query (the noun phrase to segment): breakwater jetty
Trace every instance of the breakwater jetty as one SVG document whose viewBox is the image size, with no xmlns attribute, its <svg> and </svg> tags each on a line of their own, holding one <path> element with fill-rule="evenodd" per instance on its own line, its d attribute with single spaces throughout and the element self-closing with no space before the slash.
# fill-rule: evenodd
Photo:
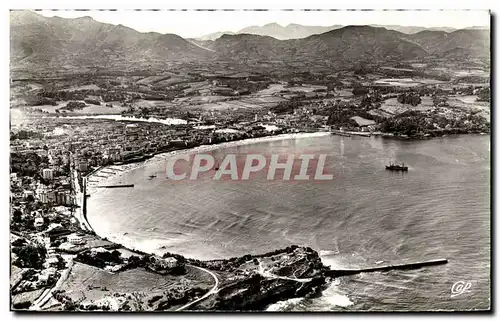
<svg viewBox="0 0 500 321">
<path fill-rule="evenodd" d="M 419 262 L 402 264 L 394 265 L 388 265 L 372 267 L 370 268 L 356 269 L 330 270 L 326 272 L 326 275 L 332 277 L 336 277 L 349 275 L 360 274 L 359 273 L 384 271 L 397 270 L 416 269 L 428 266 L 442 265 L 448 263 L 448 259 L 438 259 L 434 260 L 424 261 Z"/>
<path fill-rule="evenodd" d="M 120 185 L 102 185 L 96 187 L 98 188 L 129 188 L 134 187 L 134 184 L 122 184 Z"/>
</svg>

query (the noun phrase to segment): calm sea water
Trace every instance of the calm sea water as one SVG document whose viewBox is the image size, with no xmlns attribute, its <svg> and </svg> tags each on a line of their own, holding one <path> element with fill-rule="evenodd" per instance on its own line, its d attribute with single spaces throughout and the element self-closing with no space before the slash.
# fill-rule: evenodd
<svg viewBox="0 0 500 321">
<path fill-rule="evenodd" d="M 295 299 L 273 305 L 269 309 L 301 311 L 306 310 L 396 310 L 487 309 L 490 301 L 490 135 L 462 135 L 419 141 L 402 141 L 377 138 L 328 136 L 265 142 L 219 150 L 213 153 L 220 158 L 229 153 L 326 153 L 332 156 L 326 166 L 334 172 L 334 179 L 327 182 L 301 182 L 266 181 L 265 176 L 243 182 L 202 180 L 173 182 L 162 178 L 165 162 L 160 160 L 112 178 L 112 182 L 135 183 L 135 188 L 99 190 L 92 195 L 88 204 L 88 219 L 97 233 L 143 250 L 154 251 L 168 251 L 203 259 L 224 258 L 251 253 L 261 253 L 295 244 L 310 246 L 319 251 L 324 263 L 333 267 L 349 268 L 375 266 L 380 260 L 387 264 L 441 258 L 449 258 L 449 264 L 416 270 L 369 273 L 339 278 L 317 299 Z M 408 173 L 388 172 L 383 167 L 391 160 L 404 162 L 410 169 Z M 469 292 L 450 298 L 452 284 L 459 281 L 471 282 Z M 158 178 L 148 179 L 151 173 L 158 173 Z"/>
</svg>

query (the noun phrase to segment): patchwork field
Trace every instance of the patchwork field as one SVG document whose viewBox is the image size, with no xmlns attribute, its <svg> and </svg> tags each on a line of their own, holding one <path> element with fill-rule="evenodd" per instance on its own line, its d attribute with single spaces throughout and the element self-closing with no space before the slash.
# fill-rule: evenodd
<svg viewBox="0 0 500 321">
<path fill-rule="evenodd" d="M 119 102 L 108 102 L 114 105 L 111 107 L 107 107 L 103 104 L 99 105 L 94 105 L 90 104 L 86 107 L 82 109 L 76 109 L 72 111 L 65 111 L 61 110 L 60 113 L 75 114 L 121 114 L 122 111 L 127 110 L 127 107 L 122 107 Z M 45 112 L 52 113 L 56 113 L 56 109 L 62 108 L 66 106 L 68 102 L 61 102 L 55 106 L 48 105 L 37 106 L 33 108 L 39 108 Z"/>
<path fill-rule="evenodd" d="M 275 106 L 282 101 L 286 101 L 286 99 L 281 97 L 273 96 L 264 96 L 253 95 L 251 96 L 243 97 L 240 99 L 236 99 L 225 101 L 213 102 L 211 103 L 201 104 L 197 106 L 205 110 L 218 110 L 241 109 L 258 109 L 266 107 L 271 107 Z"/>
<path fill-rule="evenodd" d="M 155 83 L 160 81 L 169 79 L 171 77 L 168 75 L 166 76 L 164 75 L 160 76 L 152 76 L 144 78 L 138 81 L 137 80 L 137 84 L 142 85 L 146 85 Z"/>
<path fill-rule="evenodd" d="M 425 96 L 421 96 L 422 101 L 418 106 L 414 106 L 407 104 L 403 104 L 397 101 L 397 98 L 392 98 L 388 99 L 383 102 L 381 107 L 378 109 L 380 112 L 376 111 L 372 111 L 369 113 L 376 115 L 384 117 L 389 117 L 397 115 L 409 110 L 419 111 L 420 112 L 424 112 L 434 108 L 433 102 L 431 97 Z"/>
<path fill-rule="evenodd" d="M 283 84 L 270 84 L 268 87 L 268 88 L 261 90 L 256 93 L 256 95 L 272 95 L 278 93 L 283 90 L 285 89 Z"/>
<path fill-rule="evenodd" d="M 383 111 L 392 115 L 397 115 L 406 111 L 410 109 L 411 105 L 406 105 L 401 103 L 397 101 L 397 98 L 391 98 L 384 101 L 379 109 Z"/>
<path fill-rule="evenodd" d="M 448 104 L 449 104 L 451 108 L 459 108 L 471 112 L 476 113 L 481 116 L 490 121 L 491 115 L 491 107 L 489 102 L 484 102 L 472 101 L 474 96 L 450 96 L 448 100 Z"/>
<path fill-rule="evenodd" d="M 374 85 L 385 86 L 413 87 L 423 85 L 439 84 L 444 83 L 443 81 L 435 80 L 436 79 L 420 78 L 386 78 L 384 79 L 380 79 L 374 82 Z"/>
<path fill-rule="evenodd" d="M 190 80 L 187 78 L 175 76 L 174 76 L 167 79 L 159 81 L 156 84 L 160 86 L 168 86 L 181 83 L 184 83 Z"/>
<path fill-rule="evenodd" d="M 456 96 L 456 100 L 457 99 L 465 103 L 469 104 L 473 104 L 477 102 L 478 96 L 476 95 L 471 95 L 467 96 Z"/>
<path fill-rule="evenodd" d="M 294 92 L 304 92 L 308 93 L 309 92 L 313 92 L 314 90 L 318 90 L 322 89 L 326 90 L 327 88 L 326 86 L 318 85 L 305 84 L 301 86 L 296 86 L 285 88 L 285 90 L 288 90 Z"/>
<path fill-rule="evenodd" d="M 352 89 L 342 89 L 338 91 L 335 94 L 336 97 L 348 98 L 353 96 L 352 91 Z"/>
<path fill-rule="evenodd" d="M 426 96 L 422 96 L 421 99 L 422 100 L 420 104 L 416 106 L 414 106 L 408 105 L 410 110 L 418 111 L 423 112 L 430 110 L 435 107 L 432 99 L 432 97 Z"/>
<path fill-rule="evenodd" d="M 141 100 L 134 101 L 133 105 L 136 107 L 143 108 L 155 108 L 153 107 L 160 108 L 169 108 L 174 106 L 174 104 L 173 103 L 162 100 L 145 100 L 139 99 Z"/>
<path fill-rule="evenodd" d="M 70 91 L 83 90 L 97 90 L 101 89 L 96 85 L 94 84 L 90 84 L 88 85 L 79 86 L 75 86 L 68 88 L 63 89 L 61 90 L 72 92 Z"/>
<path fill-rule="evenodd" d="M 178 98 L 174 99 L 173 103 L 194 104 L 209 103 L 213 102 L 224 101 L 230 99 L 231 99 L 231 97 L 225 96 L 213 96 L 209 95 L 211 96 L 194 96 Z"/>
<path fill-rule="evenodd" d="M 386 67 L 381 67 L 381 69 L 395 71 L 402 71 L 411 72 L 414 70 L 410 69 L 404 68 Z"/>
</svg>

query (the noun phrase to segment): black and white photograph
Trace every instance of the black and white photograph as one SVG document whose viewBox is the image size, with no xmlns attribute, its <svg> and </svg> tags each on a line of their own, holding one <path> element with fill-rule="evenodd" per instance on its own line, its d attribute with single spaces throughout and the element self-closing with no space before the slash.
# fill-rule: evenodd
<svg viewBox="0 0 500 321">
<path fill-rule="evenodd" d="M 492 13 L 488 10 L 445 10 L 185 9 L 39 9 L 9 10 L 9 153 L 9 210 L 10 312 L 86 312 L 437 312 L 492 311 L 492 286 L 491 39 Z"/>
</svg>

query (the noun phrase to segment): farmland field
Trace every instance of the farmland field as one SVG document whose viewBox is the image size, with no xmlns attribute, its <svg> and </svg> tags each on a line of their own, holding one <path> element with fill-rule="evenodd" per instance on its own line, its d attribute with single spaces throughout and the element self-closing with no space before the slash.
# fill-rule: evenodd
<svg viewBox="0 0 500 321">
<path fill-rule="evenodd" d="M 477 95 L 470 95 L 468 96 L 457 96 L 456 98 L 461 101 L 465 103 L 475 103 L 477 101 L 478 97 Z"/>
<path fill-rule="evenodd" d="M 187 97 L 177 98 L 172 102 L 177 103 L 197 104 L 202 103 L 208 103 L 227 100 L 231 98 L 232 97 L 224 96 L 189 96 L 191 97 Z"/>
<path fill-rule="evenodd" d="M 144 78 L 138 81 L 137 80 L 137 84 L 144 85 L 152 84 L 160 81 L 169 79 L 171 77 L 167 75 L 168 76 L 152 76 Z"/>
<path fill-rule="evenodd" d="M 339 97 L 344 97 L 346 98 L 351 97 L 353 96 L 352 92 L 352 88 L 351 90 L 346 89 L 342 89 L 338 91 L 337 91 L 335 95 Z"/>
<path fill-rule="evenodd" d="M 393 115 L 397 115 L 404 112 L 408 110 L 411 105 L 406 105 L 401 103 L 397 101 L 397 98 L 391 98 L 384 101 L 379 109 L 383 111 Z"/>
<path fill-rule="evenodd" d="M 97 85 L 93 84 L 88 84 L 90 85 L 76 86 L 64 89 L 61 90 L 64 91 L 68 91 L 70 92 L 80 90 L 98 90 L 100 89 Z"/>
<path fill-rule="evenodd" d="M 380 79 L 374 82 L 375 85 L 386 86 L 392 86 L 409 87 L 413 87 L 422 85 L 439 84 L 443 83 L 444 82 L 433 79 L 428 79 L 424 78 L 420 79 L 406 78 L 387 78 L 383 79 Z"/>
<path fill-rule="evenodd" d="M 203 109 L 208 110 L 217 110 L 238 109 L 259 109 L 263 107 L 257 103 L 255 103 L 251 100 L 232 100 L 230 101 L 220 102 L 203 104 L 196 106 Z"/>
<path fill-rule="evenodd" d="M 122 107 L 116 102 L 108 102 L 114 105 L 111 107 L 106 107 L 104 102 L 102 105 L 93 105 L 89 104 L 88 106 L 80 110 L 76 109 L 72 111 L 65 111 L 66 113 L 71 114 L 119 114 L 123 111 L 127 109 L 126 107 Z M 33 108 L 39 108 L 45 112 L 52 113 L 56 113 L 56 110 L 66 106 L 68 102 L 60 102 L 56 106 L 48 105 L 36 106 Z M 62 110 L 59 112 L 64 113 L 64 111 Z"/>
<path fill-rule="evenodd" d="M 173 103 L 162 100 L 143 100 L 141 99 L 136 101 L 132 104 L 136 107 L 147 108 L 154 108 L 152 107 L 161 108 L 169 108 L 174 106 L 174 104 Z"/>
<path fill-rule="evenodd" d="M 268 87 L 268 88 L 261 90 L 255 93 L 257 95 L 271 95 L 279 92 L 285 89 L 283 84 L 270 84 Z"/>
<path fill-rule="evenodd" d="M 301 86 L 296 86 L 285 88 L 285 90 L 288 90 L 294 92 L 312 92 L 315 90 L 322 89 L 326 90 L 327 88 L 326 86 L 318 85 L 305 84 Z"/>
<path fill-rule="evenodd" d="M 415 111 L 424 112 L 434 108 L 434 104 L 432 98 L 428 96 L 422 96 L 421 99 L 422 100 L 420 104 L 416 106 L 409 106 L 410 109 Z"/>
</svg>

